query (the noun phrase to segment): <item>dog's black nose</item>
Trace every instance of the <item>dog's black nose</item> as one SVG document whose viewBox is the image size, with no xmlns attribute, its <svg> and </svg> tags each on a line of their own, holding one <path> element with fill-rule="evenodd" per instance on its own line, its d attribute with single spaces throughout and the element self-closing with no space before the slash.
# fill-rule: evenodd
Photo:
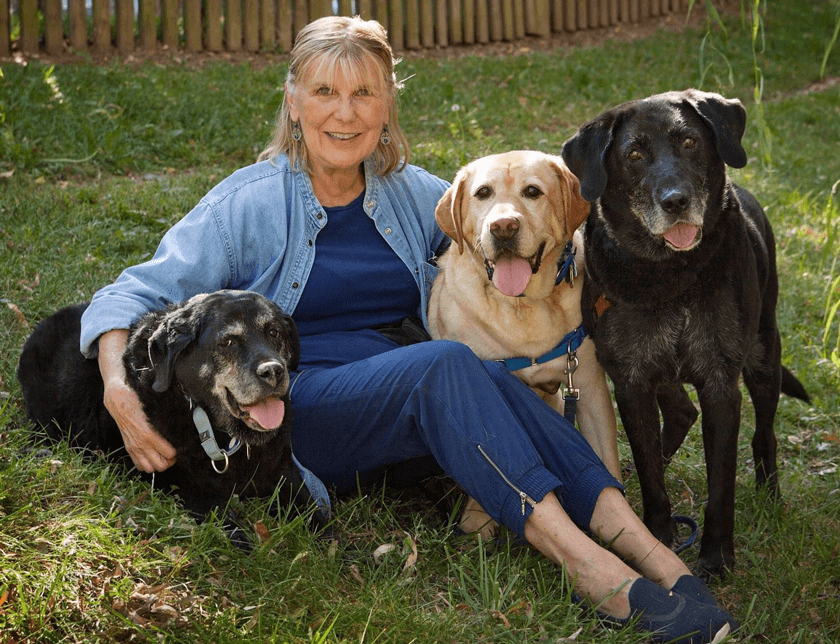
<svg viewBox="0 0 840 644">
<path fill-rule="evenodd" d="M 499 239 L 509 239 L 515 235 L 518 231 L 520 226 L 518 221 L 513 218 L 504 218 L 495 221 L 490 224 L 490 231 L 493 236 Z"/>
<path fill-rule="evenodd" d="M 685 211 L 690 202 L 690 196 L 688 190 L 681 187 L 664 189 L 660 194 L 659 203 L 663 210 L 670 214 L 679 214 Z"/>
<path fill-rule="evenodd" d="M 283 365 L 279 362 L 275 361 L 267 361 L 258 365 L 256 372 L 257 376 L 268 383 L 272 387 L 276 387 L 279 382 L 281 382 L 285 370 Z"/>
</svg>

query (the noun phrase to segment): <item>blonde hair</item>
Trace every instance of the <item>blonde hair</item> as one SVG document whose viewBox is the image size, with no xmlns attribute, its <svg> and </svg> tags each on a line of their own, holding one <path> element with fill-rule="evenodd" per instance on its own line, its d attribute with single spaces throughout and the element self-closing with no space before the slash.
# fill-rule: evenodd
<svg viewBox="0 0 840 644">
<path fill-rule="evenodd" d="M 292 168 L 308 172 L 311 170 L 307 148 L 303 140 L 295 141 L 293 137 L 294 126 L 290 113 L 289 94 L 294 92 L 297 79 L 304 80 L 325 69 L 340 70 L 345 77 L 355 82 L 371 78 L 371 67 L 378 72 L 389 102 L 387 126 L 390 142 L 386 144 L 379 142 L 372 156 L 375 170 L 383 175 L 406 166 L 409 158 L 409 144 L 398 122 L 396 94 L 402 86 L 396 79 L 394 67 L 399 61 L 394 59 L 385 29 L 375 20 L 363 20 L 358 17 L 328 16 L 311 22 L 298 33 L 290 55 L 290 62 L 286 82 L 286 94 L 279 111 L 272 140 L 259 156 L 258 161 L 269 159 L 279 154 L 286 154 Z"/>
</svg>

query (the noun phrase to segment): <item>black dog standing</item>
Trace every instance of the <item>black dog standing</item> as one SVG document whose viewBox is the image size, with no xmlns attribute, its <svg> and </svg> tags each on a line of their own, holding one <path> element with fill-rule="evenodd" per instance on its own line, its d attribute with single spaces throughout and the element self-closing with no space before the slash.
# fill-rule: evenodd
<svg viewBox="0 0 840 644">
<path fill-rule="evenodd" d="M 150 424 L 177 449 L 176 464 L 155 476 L 155 484 L 164 488 L 175 487 L 185 506 L 200 521 L 215 508 L 224 508 L 234 492 L 242 498 L 271 496 L 280 484 L 279 502 L 304 512 L 312 509 L 313 497 L 292 454 L 288 371 L 297 368 L 300 346 L 295 324 L 273 303 L 255 292 L 221 291 L 148 313 L 132 326 L 123 359 L 127 382 L 135 390 Z M 53 441 L 68 440 L 72 446 L 102 451 L 114 460 L 128 461 L 118 426 L 104 407 L 102 378 L 96 361 L 84 358 L 79 349 L 80 321 L 87 303 L 62 309 L 40 323 L 24 345 L 17 372 L 24 394 L 27 420 L 44 429 Z M 329 500 L 325 490 L 315 487 L 320 508 L 313 513 L 313 525 L 325 527 Z M 231 517 L 226 517 L 225 528 L 235 545 L 249 549 L 249 540 Z"/>
<path fill-rule="evenodd" d="M 743 378 L 755 407 L 756 429 L 752 441 L 757 483 L 778 492 L 776 442 L 773 427 L 780 391 L 808 401 L 806 390 L 780 363 L 781 345 L 775 314 L 778 290 L 772 229 L 760 205 L 749 192 L 730 182 L 724 166 L 743 167 L 747 159 L 741 143 L 747 115 L 739 101 L 689 89 L 619 105 L 583 125 L 563 146 L 562 157 L 580 180 L 582 196 L 593 204 L 585 228 L 586 272 L 582 303 L 585 329 L 595 338 L 598 359 L 612 380 L 620 416 L 630 443 L 640 482 L 646 526 L 665 543 L 673 546 L 678 535 L 664 483 L 664 464 L 679 447 L 697 414 L 681 383 L 694 384 L 699 398 L 709 494 L 699 560 L 700 571 L 717 575 L 734 565 L 734 508 L 737 450 L 741 405 L 739 377 Z M 659 407 L 664 421 L 660 436 Z"/>
</svg>

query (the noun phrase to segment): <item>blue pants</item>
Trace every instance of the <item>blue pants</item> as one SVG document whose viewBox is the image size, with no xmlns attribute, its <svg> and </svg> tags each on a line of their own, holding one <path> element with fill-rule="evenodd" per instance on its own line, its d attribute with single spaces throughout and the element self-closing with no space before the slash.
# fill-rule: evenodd
<svg viewBox="0 0 840 644">
<path fill-rule="evenodd" d="M 588 529 L 596 500 L 605 487 L 621 487 L 577 430 L 500 363 L 480 360 L 466 345 L 449 341 L 433 341 L 407 346 L 337 368 L 302 370 L 292 386 L 293 448 L 298 459 L 327 484 L 344 491 L 355 489 L 357 475 L 430 453 L 448 475 L 483 506 L 490 516 L 522 537 L 531 506 L 522 500 L 522 491 L 537 503 L 552 489 L 573 521 Z"/>
</svg>

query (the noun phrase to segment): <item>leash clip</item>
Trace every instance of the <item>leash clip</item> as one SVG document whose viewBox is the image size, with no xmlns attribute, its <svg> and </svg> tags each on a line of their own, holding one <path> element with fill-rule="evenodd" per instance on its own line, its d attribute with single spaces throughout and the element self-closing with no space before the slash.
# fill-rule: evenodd
<svg viewBox="0 0 840 644">
<path fill-rule="evenodd" d="M 574 350 L 570 350 L 567 355 L 567 365 L 564 372 L 567 377 L 566 396 L 572 396 L 576 399 L 580 400 L 580 390 L 574 387 L 573 374 L 576 370 L 579 364 L 579 361 Z"/>
</svg>

